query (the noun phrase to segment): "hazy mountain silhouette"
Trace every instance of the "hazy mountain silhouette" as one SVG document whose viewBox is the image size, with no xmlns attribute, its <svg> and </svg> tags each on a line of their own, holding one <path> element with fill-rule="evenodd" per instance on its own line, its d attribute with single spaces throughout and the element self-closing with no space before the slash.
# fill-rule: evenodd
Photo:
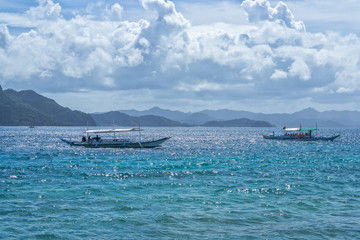
<svg viewBox="0 0 360 240">
<path fill-rule="evenodd" d="M 130 110 L 123 110 L 104 113 L 98 113 L 88 114 L 78 111 L 73 111 L 68 108 L 62 107 L 53 100 L 45 97 L 31 90 L 21 91 L 17 91 L 10 89 L 3 91 L 0 85 L 0 125 L 55 125 L 64 126 L 105 125 L 110 126 L 114 125 L 127 126 L 168 126 L 211 126 L 244 126 L 244 119 L 251 121 L 262 121 L 261 126 L 267 126 L 274 125 L 280 127 L 284 125 L 291 127 L 296 127 L 301 124 L 304 127 L 314 127 L 317 125 L 323 127 L 360 127 L 360 112 L 356 111 L 328 111 L 320 112 L 312 108 L 307 108 L 291 114 L 285 113 L 277 113 L 271 114 L 257 113 L 224 109 L 218 110 L 205 110 L 193 113 L 169 110 L 156 107 L 144 111 Z"/>
<path fill-rule="evenodd" d="M 209 115 L 206 114 L 201 112 L 196 112 L 198 113 L 194 113 L 190 114 L 181 120 L 182 122 L 187 123 L 193 125 L 202 125 L 210 121 L 215 121 L 218 119 L 209 116 Z"/>
<path fill-rule="evenodd" d="M 0 86 L 0 125 L 7 125 L 11 126 L 22 125 L 34 125 L 38 126 L 42 125 L 63 126 L 82 126 L 89 125 L 91 126 L 96 125 L 94 119 L 88 114 L 78 111 L 73 111 L 68 108 L 64 108 L 51 99 L 45 97 L 31 90 L 21 91 L 18 92 L 14 90 L 10 89 L 3 91 Z"/>
<path fill-rule="evenodd" d="M 172 120 L 179 121 L 180 121 L 190 115 L 192 113 L 186 113 L 179 111 L 175 111 L 166 109 L 162 109 L 158 107 L 156 107 L 150 108 L 152 109 L 142 111 L 134 110 L 120 110 L 118 111 L 127 114 L 131 116 L 141 116 L 150 115 L 161 116 Z"/>
<path fill-rule="evenodd" d="M 203 125 L 203 126 L 210 127 L 273 127 L 273 125 L 268 122 L 264 121 L 256 121 L 245 118 L 241 118 L 241 119 L 228 120 L 224 121 L 210 121 L 204 124 Z"/>
<path fill-rule="evenodd" d="M 356 127 L 360 126 L 360 112 L 356 111 L 328 111 L 320 112 L 312 108 L 307 108 L 300 111 L 289 114 L 287 113 L 276 113 L 272 114 L 256 113 L 248 111 L 240 111 L 224 109 L 218 110 L 205 110 L 193 113 L 183 113 L 185 112 L 166 110 L 157 108 L 153 108 L 145 111 L 130 110 L 133 112 L 128 112 L 129 116 L 133 114 L 139 116 L 144 113 L 166 117 L 172 120 L 190 124 L 201 125 L 210 121 L 224 121 L 245 118 L 258 121 L 266 121 L 276 126 L 281 127 L 285 125 L 290 127 L 291 126 L 297 127 L 301 124 L 302 126 L 315 127 L 316 125 L 323 127 Z M 125 112 L 125 110 L 120 110 L 121 112 Z M 174 112 L 177 114 L 170 114 Z"/>
<path fill-rule="evenodd" d="M 187 124 L 183 124 L 177 121 L 174 121 L 161 116 L 150 115 L 138 116 L 131 116 L 127 114 L 121 112 L 115 111 L 104 113 L 93 113 L 92 116 L 96 121 L 97 125 L 106 126 L 129 126 L 133 127 L 142 126 L 154 126 L 152 127 L 163 126 L 171 127 L 180 126 L 188 126 Z"/>
</svg>

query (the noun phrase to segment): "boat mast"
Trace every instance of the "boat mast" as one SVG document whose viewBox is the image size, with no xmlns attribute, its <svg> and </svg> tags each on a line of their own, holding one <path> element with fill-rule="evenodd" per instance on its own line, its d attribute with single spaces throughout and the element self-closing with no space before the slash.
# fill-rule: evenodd
<svg viewBox="0 0 360 240">
<path fill-rule="evenodd" d="M 115 123 L 113 119 L 113 127 L 115 130 Z M 116 138 L 115 132 L 114 131 L 114 136 L 113 140 L 117 139 Z"/>
<path fill-rule="evenodd" d="M 140 121 L 138 123 L 139 128 L 138 126 L 139 136 L 139 144 L 141 148 L 144 148 L 141 142 L 141 134 Z"/>
</svg>

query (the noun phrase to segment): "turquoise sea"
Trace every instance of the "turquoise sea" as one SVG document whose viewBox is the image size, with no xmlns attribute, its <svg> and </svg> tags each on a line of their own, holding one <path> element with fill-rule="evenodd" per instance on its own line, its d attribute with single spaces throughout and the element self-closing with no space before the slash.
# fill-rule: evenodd
<svg viewBox="0 0 360 240">
<path fill-rule="evenodd" d="M 85 128 L 79 127 L 0 127 L 0 238 L 5 239 L 360 239 L 360 129 L 322 129 L 321 134 L 327 136 L 338 134 L 342 135 L 333 142 L 294 142 L 267 140 L 262 138 L 262 134 L 272 133 L 273 128 L 144 128 L 141 137 L 150 139 L 168 136 L 173 137 L 157 149 L 87 149 L 69 146 L 60 141 L 58 137 L 69 137 L 79 140 Z"/>
</svg>

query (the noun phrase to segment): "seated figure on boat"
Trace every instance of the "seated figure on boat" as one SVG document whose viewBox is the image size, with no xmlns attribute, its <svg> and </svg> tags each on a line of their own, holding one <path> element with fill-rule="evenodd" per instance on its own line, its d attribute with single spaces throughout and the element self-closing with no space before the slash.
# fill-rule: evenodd
<svg viewBox="0 0 360 240">
<path fill-rule="evenodd" d="M 101 140 L 101 136 L 100 138 L 97 134 L 96 137 L 92 138 L 98 142 Z"/>
</svg>

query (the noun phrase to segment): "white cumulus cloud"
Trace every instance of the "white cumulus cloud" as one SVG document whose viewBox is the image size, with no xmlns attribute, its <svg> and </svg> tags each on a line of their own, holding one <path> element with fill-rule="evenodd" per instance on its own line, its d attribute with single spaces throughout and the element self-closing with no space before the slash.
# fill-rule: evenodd
<svg viewBox="0 0 360 240">
<path fill-rule="evenodd" d="M 274 73 L 272 74 L 270 78 L 273 79 L 283 79 L 287 78 L 288 75 L 287 72 L 283 71 L 284 70 L 275 69 Z"/>
<path fill-rule="evenodd" d="M 123 12 L 123 8 L 120 4 L 116 3 L 111 6 L 111 7 L 106 9 L 108 14 L 109 17 L 110 15 L 110 19 L 115 20 L 120 20 L 122 17 Z"/>
<path fill-rule="evenodd" d="M 60 7 L 59 3 L 55 3 L 51 0 L 38 0 L 39 2 L 39 6 L 35 7 L 31 7 L 27 12 L 27 16 L 28 15 L 33 19 L 49 19 L 54 20 L 60 17 L 61 11 L 61 5 Z"/>
<path fill-rule="evenodd" d="M 258 105 L 275 98 L 286 105 L 289 99 L 300 102 L 311 102 L 318 103 L 335 99 L 338 94 L 347 95 L 350 103 L 360 92 L 359 74 L 360 64 L 360 38 L 355 34 L 342 35 L 337 33 L 306 33 L 303 21 L 297 20 L 285 3 L 279 2 L 273 7 L 268 0 L 245 0 L 239 5 L 247 12 L 249 24 L 238 24 L 214 23 L 207 25 L 194 25 L 179 12 L 173 2 L 166 0 L 142 0 L 139 6 L 156 15 L 155 19 L 140 19 L 131 21 L 124 19 L 126 9 L 119 4 L 107 5 L 103 3 L 91 7 L 83 14 L 78 13 L 70 17 L 63 17 L 60 4 L 49 0 L 40 0 L 38 6 L 30 8 L 22 17 L 32 21 L 33 27 L 18 34 L 11 34 L 10 25 L 0 24 L 0 85 L 17 89 L 29 88 L 61 98 L 61 93 L 81 91 L 83 98 L 88 90 L 90 98 L 93 91 L 121 91 L 120 95 L 112 94 L 121 104 L 123 95 L 128 98 L 137 91 L 144 92 L 153 91 L 157 94 L 145 94 L 148 98 L 144 103 L 154 106 L 171 100 L 174 106 L 190 105 L 194 102 L 208 106 L 212 102 L 223 108 L 222 104 L 229 104 L 229 108 L 236 106 L 241 102 L 253 102 Z M 103 8 L 99 10 L 103 15 L 97 18 L 91 14 L 95 8 Z M 94 111 L 101 111 L 102 105 L 94 105 Z"/>
<path fill-rule="evenodd" d="M 285 3 L 280 1 L 274 8 L 271 7 L 269 1 L 265 0 L 246 0 L 241 3 L 247 13 L 249 22 L 253 22 L 264 21 L 266 20 L 271 21 L 276 21 L 284 23 L 287 27 L 294 28 L 300 31 L 305 31 L 305 26 L 302 21 L 296 21 L 292 13 Z"/>
</svg>

